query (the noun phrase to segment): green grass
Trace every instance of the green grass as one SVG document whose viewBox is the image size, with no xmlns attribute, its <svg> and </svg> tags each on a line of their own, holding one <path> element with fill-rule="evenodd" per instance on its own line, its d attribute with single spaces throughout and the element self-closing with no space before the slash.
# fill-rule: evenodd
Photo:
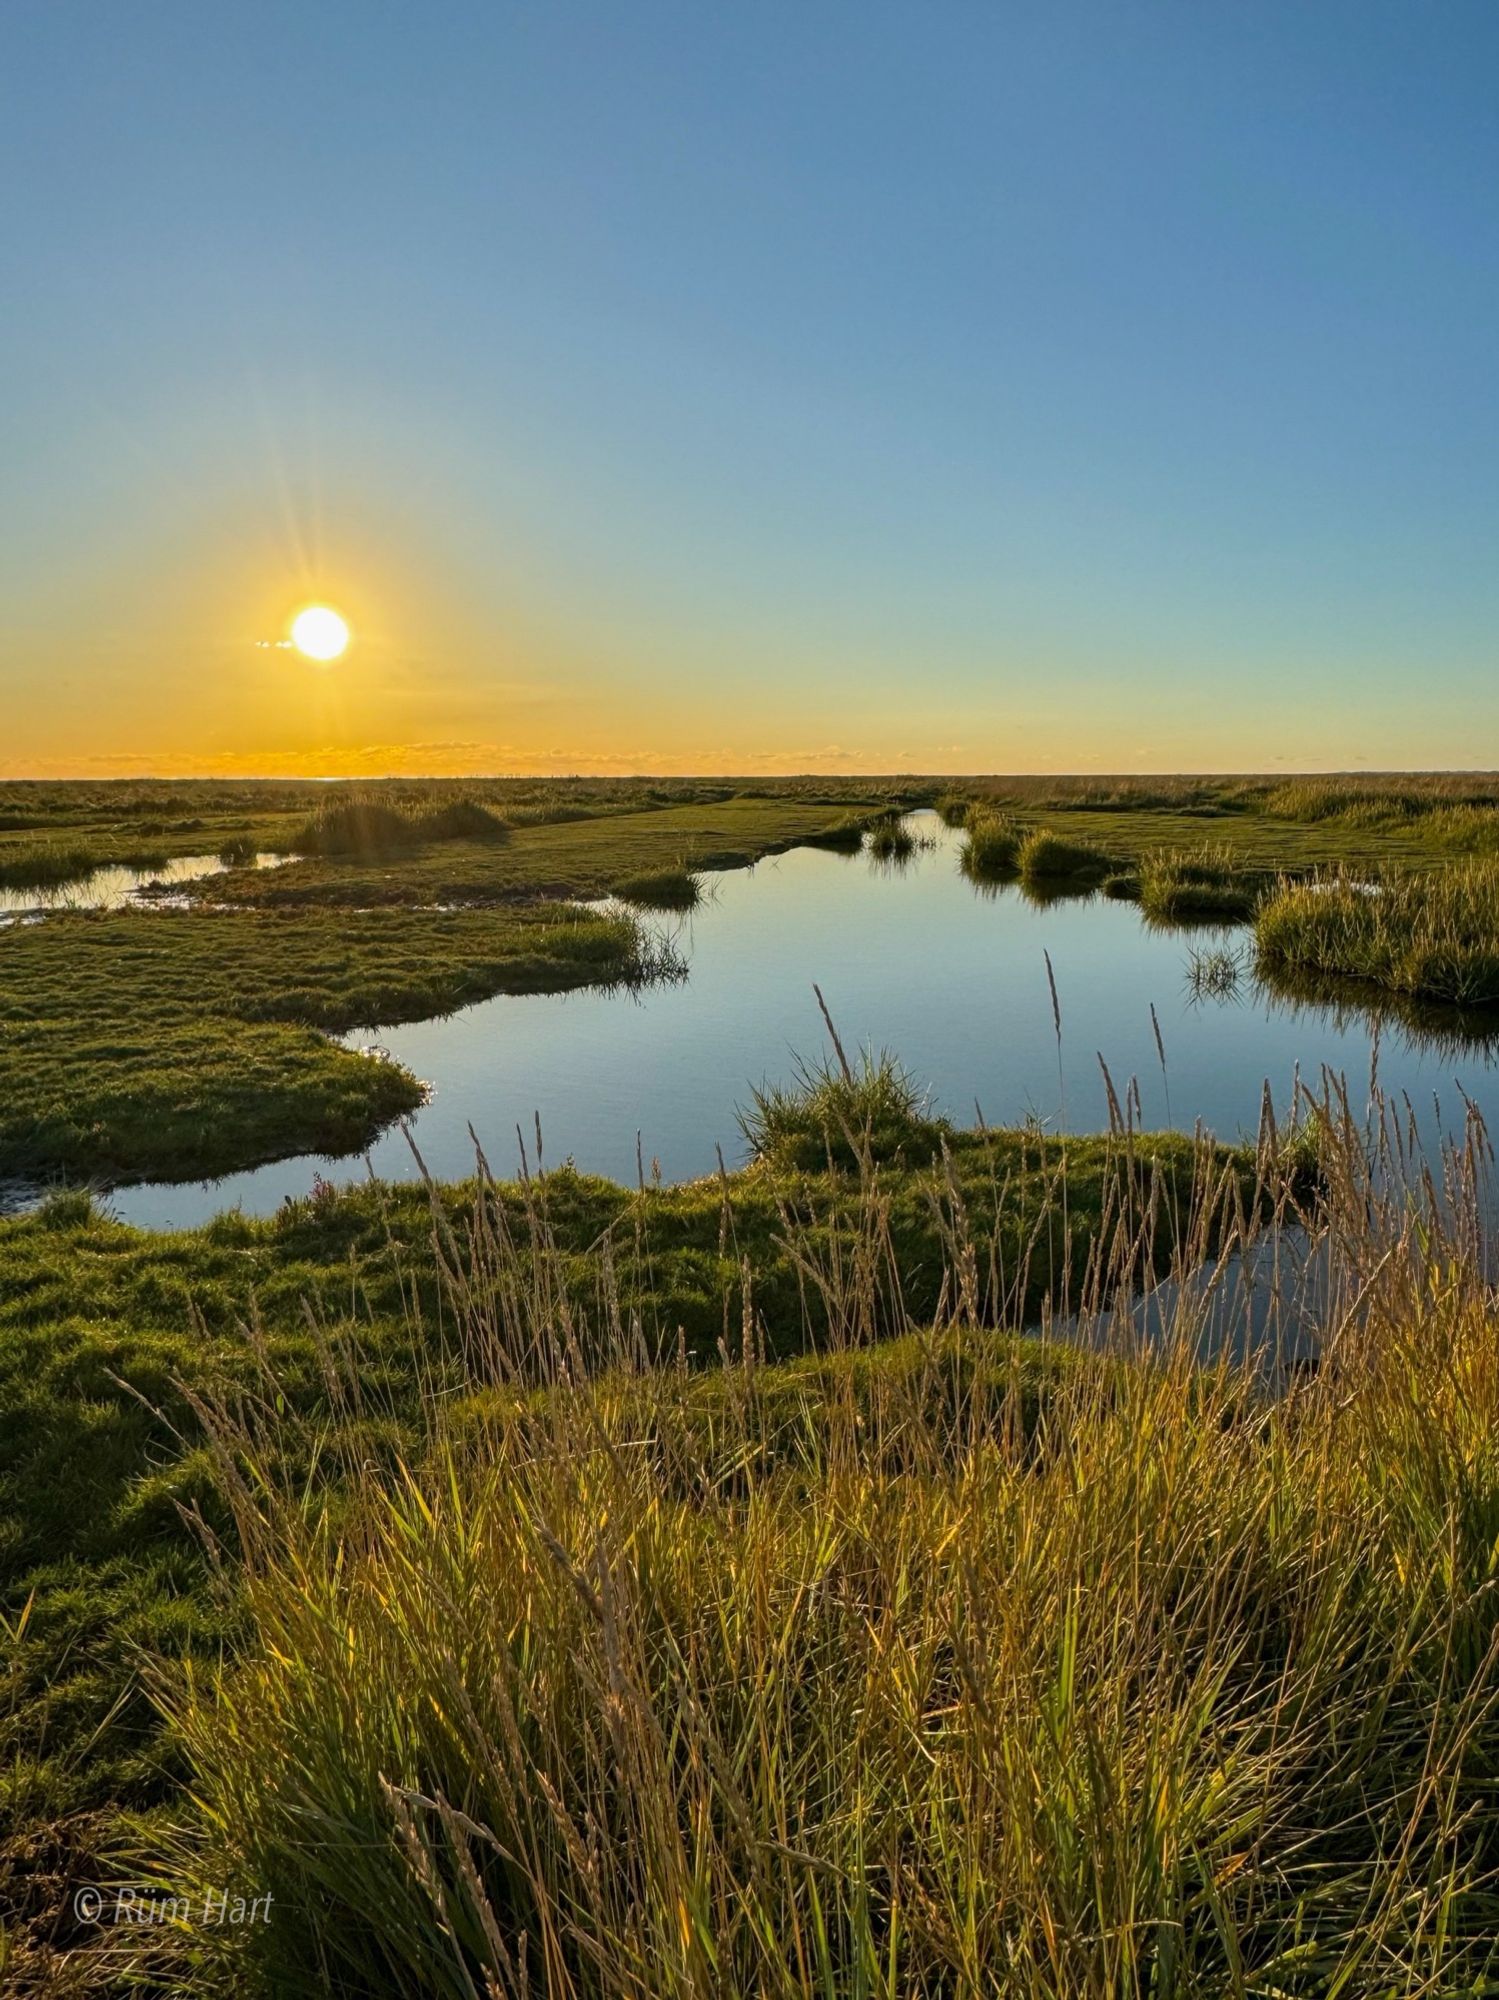
<svg viewBox="0 0 1499 2000">
<path fill-rule="evenodd" d="M 379 806 L 424 832 L 419 849 L 456 840 L 475 846 L 498 844 L 506 826 L 537 828 L 659 813 L 683 816 L 728 808 L 717 829 L 734 831 L 737 813 L 758 831 L 779 812 L 789 814 L 779 837 L 829 827 L 861 804 L 866 814 L 883 806 L 918 804 L 937 788 L 907 781 L 632 779 L 454 779 L 383 781 L 379 786 L 272 780 L 228 780 L 84 782 L 0 781 L 0 887 L 12 865 L 25 877 L 34 848 L 73 850 L 65 880 L 148 852 L 153 866 L 177 856 L 218 852 L 235 844 L 248 858 L 260 850 L 290 854 L 308 826 L 349 807 Z M 559 894 L 555 879 L 526 881 L 524 871 L 505 882 L 504 893 Z M 648 865 L 627 855 L 628 866 Z"/>
<path fill-rule="evenodd" d="M 1255 925 L 1257 964 L 1270 977 L 1337 979 L 1358 982 L 1410 997 L 1464 1007 L 1499 1005 L 1499 865 L 1475 860 L 1424 876 L 1391 876 L 1371 886 L 1344 878 L 1315 884 L 1285 884 L 1261 905 Z"/>
<path fill-rule="evenodd" d="M 1019 874 L 1021 846 L 1026 836 L 1024 828 L 992 809 L 975 807 L 966 812 L 965 837 L 960 853 L 960 867 L 971 880 L 984 883 L 1003 882 Z"/>
<path fill-rule="evenodd" d="M 439 1014 L 500 992 L 531 992 L 638 979 L 653 968 L 636 927 L 623 919 L 537 904 L 500 911 L 292 913 L 71 913 L 4 935 L 0 994 L 0 1175 L 41 1181 L 58 1174 L 123 1180 L 214 1175 L 299 1150 L 346 1152 L 367 1144 L 384 1123 L 420 1102 L 420 1086 L 405 1070 L 340 1047 L 328 1033 Z"/>
<path fill-rule="evenodd" d="M 533 1991 L 611 2000 L 650 1994 L 1072 1995 L 1477 1992 L 1499 1967 L 1499 1596 L 1499 1344 L 1461 1185 L 1449 1215 L 1411 1163 L 1371 1163 L 1334 1108 L 1257 1161 L 1175 1137 L 960 1131 L 932 1117 L 896 1064 L 837 1060 L 746 1113 L 762 1157 L 751 1169 L 685 1187 L 627 1189 L 564 1169 L 521 1184 L 323 1190 L 262 1222 L 232 1214 L 180 1236 L 136 1233 L 71 1193 L 0 1227 L 0 1836 L 14 1971 L 84 1976 L 97 1935 L 68 1925 L 73 1882 L 145 1874 L 176 1893 L 273 1894 L 271 1925 L 133 1939 L 135 1975 L 170 1990 L 467 1994 L 504 1981 L 524 1938 Z M 1151 1271 L 1264 1240 L 1281 1215 L 1334 1261 L 1322 1366 L 1287 1378 L 1203 1356 L 1194 1294 L 1180 1292 L 1163 1345 L 1014 1337 L 1049 1302 L 1100 1305 Z"/>
<path fill-rule="evenodd" d="M 370 861 L 398 858 L 423 845 L 447 841 L 498 842 L 509 837 L 510 824 L 481 802 L 467 797 L 433 800 L 408 811 L 379 797 L 329 800 L 291 839 L 297 854 Z"/>
<path fill-rule="evenodd" d="M 373 797 L 415 820 L 457 801 L 468 801 L 519 829 L 585 824 L 601 818 L 702 813 L 707 839 L 744 852 L 732 823 L 740 811 L 791 813 L 795 835 L 821 841 L 840 819 L 866 822 L 883 807 L 941 803 L 956 812 L 971 801 L 1100 844 L 1124 869 L 1152 850 L 1192 847 L 1207 828 L 1247 866 L 1274 873 L 1329 865 L 1439 865 L 1457 854 L 1499 849 L 1499 779 L 1483 774 L 1393 775 L 1287 780 L 1271 778 L 1030 778 L 798 780 L 695 779 L 679 780 L 417 780 L 353 786 L 281 781 L 66 783 L 13 781 L 0 785 L 0 871 L 10 847 L 61 842 L 87 844 L 90 866 L 106 864 L 149 839 L 164 856 L 216 851 L 234 836 L 250 836 L 258 849 L 287 852 L 306 821 L 329 804 Z M 560 893 L 564 874 L 527 879 L 523 869 L 488 877 L 488 890 Z M 678 836 L 664 854 L 624 856 L 621 871 L 639 872 L 685 850 Z M 603 894 L 612 886 L 598 869 L 574 893 Z M 485 871 L 473 867 L 469 888 L 486 893 Z M 727 821 L 712 827 L 713 808 L 728 808 Z"/>
<path fill-rule="evenodd" d="M 54 841 L 7 845 L 0 849 L 0 888 L 19 889 L 47 889 L 84 878 L 103 864 L 97 849 L 87 843 Z"/>
<path fill-rule="evenodd" d="M 1261 888 L 1260 881 L 1236 865 L 1231 852 L 1215 845 L 1189 850 L 1149 855 L 1140 868 L 1138 898 L 1145 915 L 1155 922 L 1169 924 L 1197 921 L 1234 922 L 1252 917 Z"/>
<path fill-rule="evenodd" d="M 1095 883 L 1111 870 L 1112 862 L 1107 851 L 1088 841 L 1065 837 L 1047 828 L 1036 828 L 1028 832 L 1020 844 L 1016 864 L 1021 880 L 1028 884 L 1072 882 Z"/>
<path fill-rule="evenodd" d="M 621 900 L 641 908 L 670 911 L 682 911 L 696 908 L 702 899 L 702 885 L 698 876 L 686 868 L 679 866 L 660 869 L 627 879 L 616 886 L 615 893 Z"/>
<path fill-rule="evenodd" d="M 1267 778 L 989 778 L 964 781 L 974 802 L 1107 848 L 1118 870 L 1136 869 L 1149 853 L 1199 847 L 1205 832 L 1242 867 L 1266 877 L 1342 865 L 1355 867 L 1442 866 L 1456 855 L 1499 851 L 1499 777 L 1481 774 L 1418 774 L 1286 781 Z"/>
<path fill-rule="evenodd" d="M 674 960 L 647 952 L 630 923 L 570 912 L 547 898 L 625 892 L 654 907 L 687 908 L 699 896 L 698 870 L 748 862 L 839 824 L 848 807 L 798 793 L 680 804 L 678 786 L 652 802 L 636 792 L 583 798 L 575 809 L 549 795 L 515 806 L 539 817 L 511 831 L 484 801 L 438 789 L 385 799 L 323 799 L 315 839 L 340 851 L 271 871 L 215 876 L 199 913 L 75 913 L 0 937 L 0 1175 L 41 1182 L 60 1174 L 123 1179 L 215 1175 L 292 1152 L 356 1150 L 421 1100 L 417 1079 L 329 1043 L 326 1032 L 425 1017 L 501 992 L 555 991 L 678 969 Z M 237 852 L 293 841 L 286 833 L 235 835 Z M 288 878 L 279 894 L 263 890 L 272 873 Z"/>
<path fill-rule="evenodd" d="M 1411 1176 L 1367 1176 L 1351 1136 L 1303 1129 L 1330 1206 L 1309 1218 L 1339 1277 L 1324 1363 L 1275 1399 L 1253 1372 L 1196 1367 L 1192 1327 L 1165 1358 L 1013 1337 L 1042 1311 L 1222 1245 L 1234 1202 L 1257 1215 L 1255 1164 L 1176 1139 L 961 1132 L 934 1118 L 892 1063 L 821 1066 L 748 1108 L 757 1165 L 689 1188 L 627 1190 L 561 1170 L 527 1186 L 321 1191 L 262 1223 L 231 1215 L 188 1235 L 140 1236 L 69 1193 L 0 1231 L 0 1983 L 88 1974 L 65 1916 L 72 1885 L 116 1868 L 277 1894 L 278 1923 L 263 1936 L 149 1940 L 141 1973 L 187 1992 L 262 1977 L 271 1991 L 478 1991 L 523 1934 L 533 1990 L 585 1994 L 1150 1995 L 1476 1993 L 1499 1971 L 1499 1612 L 1499 1340 L 1468 1236 Z M 415 1080 L 337 1049 L 320 1030 L 643 970 L 633 929 L 547 909 L 543 899 L 820 840 L 941 787 L 661 783 L 381 788 L 381 802 L 413 824 L 469 801 L 512 826 L 294 864 L 284 904 L 244 875 L 246 910 L 67 918 L 0 935 L 0 1168 L 205 1172 L 353 1133 L 410 1102 Z M 1259 969 L 1280 979 L 1485 1005 L 1499 999 L 1499 871 L 1484 862 L 1493 788 L 1481 780 L 1340 783 L 1289 815 L 1268 780 L 973 782 L 973 796 L 1094 859 L 1037 883 L 1147 882 L 1160 849 L 1197 850 L 1206 824 L 1226 880 L 1336 861 L 1382 872 L 1382 894 L 1284 882 L 1258 912 Z M 75 841 L 95 857 L 280 848 L 329 795 L 324 787 L 5 787 L 0 850 Z M 189 1518 L 218 1537 L 218 1582 Z"/>
<path fill-rule="evenodd" d="M 1462 826 L 1482 836 L 1487 846 L 1499 841 L 1499 800 L 1491 781 L 1396 779 L 1370 785 L 1348 780 L 1305 780 L 1278 786 L 1262 799 L 1261 810 L 1276 817 L 1313 822 L 1340 821 L 1350 826 L 1398 825 L 1403 822 L 1427 822 L 1421 831 L 1443 833 Z"/>
<path fill-rule="evenodd" d="M 924 1161 L 935 1157 L 951 1127 L 927 1114 L 923 1095 L 903 1067 L 887 1052 L 864 1051 L 855 1065 L 842 1057 L 798 1064 L 793 1082 L 786 1086 L 765 1084 L 753 1090 L 750 1104 L 741 1117 L 741 1131 L 755 1155 L 782 1165 L 814 1171 L 829 1162 L 851 1168 L 866 1158 L 879 1162 Z"/>
<path fill-rule="evenodd" d="M 525 822 L 517 815 L 508 839 L 454 841 L 416 845 L 407 852 L 385 857 L 316 857 L 214 883 L 213 901 L 230 897 L 244 907 L 265 908 L 490 903 L 543 898 L 595 899 L 619 892 L 621 885 L 668 868 L 704 872 L 741 866 L 801 844 L 840 844 L 848 808 L 835 802 L 807 804 L 795 798 L 731 798 L 707 804 L 665 804 Z"/>
<path fill-rule="evenodd" d="M 999 1328 L 1033 1316 L 1047 1297 L 1078 1299 L 1103 1218 L 1119 1199 L 1121 1149 L 1104 1141 L 942 1131 L 945 1159 L 915 1149 L 879 1165 L 877 1188 L 856 1172 L 804 1171 L 781 1155 L 722 1181 L 636 1191 L 560 1169 L 531 1184 L 439 1189 L 420 1187 L 361 1186 L 292 1203 L 264 1222 L 229 1214 L 200 1230 L 165 1236 L 119 1226 L 75 1192 L 0 1226 L 0 1612 L 34 1608 L 0 1696 L 0 1870 L 8 1834 L 68 1827 L 73 1816 L 170 1799 L 181 1770 L 140 1686 L 140 1653 L 210 1655 L 239 1631 L 235 1607 L 219 1603 L 187 1516 L 196 1509 L 221 1532 L 230 1524 L 188 1398 L 258 1393 L 274 1375 L 277 1407 L 303 1416 L 335 1458 L 416 1452 L 429 1394 L 460 1410 L 477 1350 L 459 1324 L 483 1284 L 504 1271 L 528 1314 L 542 1296 L 574 1329 L 579 1365 L 594 1366 L 623 1327 L 648 1349 L 708 1365 L 752 1323 L 767 1396 L 794 1414 L 817 1380 L 878 1382 L 884 1362 L 836 1358 L 847 1327 L 840 1271 L 862 1263 L 858 1308 L 868 1338 L 943 1314 L 953 1228 L 966 1240 L 965 1295 L 978 1321 Z M 1156 1179 L 1163 1213 L 1186 1213 L 1196 1174 L 1229 1161 L 1169 1135 L 1136 1143 L 1132 1203 L 1143 1212 Z M 945 1408 L 975 1366 L 1039 1381 L 1029 1351 L 989 1335 L 946 1375 L 921 1347 L 890 1365 L 917 1373 Z M 692 1393 L 707 1433 L 718 1424 L 725 1384 L 710 1366 Z M 362 1406 L 342 1413 L 329 1404 L 330 1366 Z M 811 1347 L 825 1357 L 779 1378 L 770 1364 Z M 496 1329 L 514 1315 L 495 1292 Z"/>
<path fill-rule="evenodd" d="M 396 807 L 378 799 L 329 802 L 293 836 L 293 847 L 298 854 L 370 859 L 397 856 L 419 844 L 421 837 L 416 821 Z"/>
<path fill-rule="evenodd" d="M 228 1560 L 217 1608 L 230 1657 L 217 1660 L 211 1617 L 152 1648 L 180 1786 L 120 1861 L 178 1893 L 273 1893 L 276 1921 L 242 1933 L 153 1937 L 141 1972 L 307 1994 L 509 1991 L 523 1939 L 532 1990 L 613 2000 L 649 1995 L 1071 1996 L 1482 1993 L 1499 1967 L 1499 1693 L 1494 1550 L 1499 1524 L 1499 1344 L 1482 1275 L 1454 1255 L 1471 1212 L 1446 1227 L 1415 1173 L 1397 1187 L 1371 1177 L 1355 1132 L 1320 1127 L 1327 1210 L 1311 1221 L 1356 1312 L 1329 1319 L 1322 1366 L 1276 1386 L 1250 1368 L 1199 1363 L 1189 1304 L 1162 1348 L 1098 1351 L 995 1338 L 975 1306 L 970 1204 L 939 1170 L 926 1187 L 941 1324 L 921 1324 L 899 1298 L 912 1253 L 886 1232 L 884 1174 L 867 1166 L 838 1236 L 815 1245 L 788 1189 L 776 1233 L 827 1317 L 817 1353 L 778 1364 L 766 1355 L 755 1246 L 737 1238 L 732 1188 L 718 1238 L 730 1279 L 719 1367 L 701 1373 L 640 1338 L 611 1279 L 564 1312 L 549 1230 L 482 1209 L 450 1231 L 443 1364 L 412 1402 L 388 1390 L 385 1349 L 338 1325 L 297 1374 L 269 1331 L 244 1357 L 261 1395 L 205 1387 L 197 1484 Z M 1173 1208 L 1133 1184 L 1118 1239 Z"/>
<path fill-rule="evenodd" d="M 892 815 L 879 818 L 869 829 L 866 841 L 867 850 L 876 860 L 901 862 L 909 860 L 916 850 L 916 838 L 901 816 Z"/>
</svg>

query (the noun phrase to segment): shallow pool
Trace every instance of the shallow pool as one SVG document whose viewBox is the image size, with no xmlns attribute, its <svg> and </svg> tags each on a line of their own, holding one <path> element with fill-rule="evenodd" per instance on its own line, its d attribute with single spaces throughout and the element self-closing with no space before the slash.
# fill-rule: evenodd
<svg viewBox="0 0 1499 2000">
<path fill-rule="evenodd" d="M 295 856 L 270 852 L 256 854 L 253 863 L 229 863 L 213 854 L 174 857 L 149 870 L 116 865 L 100 868 L 81 878 L 47 887 L 0 889 L 0 920 L 21 920 L 58 911 L 81 909 L 111 909 L 154 902 L 172 903 L 171 890 L 181 883 L 227 872 L 228 868 L 252 865 L 258 869 L 281 866 Z"/>
<path fill-rule="evenodd" d="M 472 1171 L 471 1123 L 497 1173 L 515 1167 L 522 1137 L 534 1165 L 538 1118 L 546 1157 L 633 1182 L 638 1163 L 670 1180 L 692 1178 L 745 1156 L 735 1113 L 761 1079 L 789 1080 L 798 1057 L 818 1059 L 827 1041 L 812 985 L 819 984 L 845 1044 L 890 1048 L 954 1120 L 1012 1124 L 1033 1116 L 1075 1131 L 1103 1129 L 1109 1116 L 1101 1055 L 1121 1100 L 1135 1078 L 1145 1125 L 1206 1126 L 1225 1138 L 1255 1130 L 1266 1079 L 1283 1110 L 1299 1076 L 1315 1084 L 1325 1064 L 1346 1076 L 1356 1105 L 1367 1099 L 1374 1034 L 1363 1010 L 1281 1001 L 1243 975 L 1230 997 L 1200 1001 L 1188 989 L 1189 952 L 1215 934 L 1152 930 L 1134 905 L 1093 897 L 1036 906 L 1017 888 L 979 892 L 957 870 L 959 838 L 926 813 L 911 822 L 929 842 L 904 869 L 806 848 L 710 880 L 710 899 L 677 934 L 691 971 L 687 981 L 636 995 L 600 992 L 495 998 L 449 1017 L 350 1036 L 351 1047 L 381 1046 L 432 1086 L 412 1131 L 428 1167 L 443 1179 Z M 154 1185 L 118 1190 L 111 1202 L 121 1217 L 148 1226 L 193 1224 L 230 1205 L 263 1214 L 322 1179 L 343 1181 L 368 1171 L 362 1160 L 304 1156 L 201 1185 Z M 1432 1125 L 1461 1118 L 1457 1080 L 1480 1106 L 1499 1111 L 1493 1044 L 1387 1027 L 1380 1038 L 1379 1079 L 1386 1091 L 1405 1091 Z M 368 1155 L 375 1173 L 400 1180 L 418 1172 L 403 1133 L 386 1133 Z M 1049 955 L 1062 1020 L 1059 1052 L 1046 962 Z"/>
</svg>

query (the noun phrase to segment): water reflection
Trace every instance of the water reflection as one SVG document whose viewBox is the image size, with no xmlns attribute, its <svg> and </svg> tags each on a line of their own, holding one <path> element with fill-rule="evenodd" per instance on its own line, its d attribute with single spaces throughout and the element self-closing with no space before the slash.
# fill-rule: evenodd
<svg viewBox="0 0 1499 2000">
<path fill-rule="evenodd" d="M 507 1172 L 539 1115 L 548 1157 L 633 1182 L 641 1155 L 674 1181 L 693 1178 L 744 1157 L 737 1115 L 754 1086 L 790 1080 L 797 1056 L 817 1056 L 825 1033 L 811 987 L 819 983 L 846 1045 L 892 1049 L 950 1118 L 1012 1125 L 1033 1117 L 1055 1129 L 1102 1130 L 1109 1114 L 1101 1057 L 1121 1097 L 1133 1077 L 1145 1126 L 1207 1127 L 1226 1139 L 1255 1132 L 1267 1078 L 1278 1115 L 1287 1115 L 1300 1079 L 1316 1082 L 1324 1065 L 1348 1078 L 1351 1097 L 1367 1092 L 1376 1049 L 1384 1087 L 1461 1111 L 1460 1086 L 1496 1119 L 1492 1032 L 1479 1020 L 1406 1007 L 1383 996 L 1374 1010 L 1345 993 L 1284 992 L 1242 976 L 1230 1001 L 1190 993 L 1184 933 L 1145 925 L 1136 906 L 1097 893 L 1027 896 L 1015 885 L 970 884 L 959 869 L 961 835 L 925 813 L 911 818 L 915 845 L 902 862 L 802 848 L 714 878 L 715 896 L 669 933 L 691 965 L 687 980 L 628 995 L 594 991 L 496 998 L 447 1017 L 349 1036 L 353 1049 L 379 1044 L 433 1087 L 414 1134 L 432 1172 L 451 1179 L 472 1171 L 471 1122 L 497 1171 Z M 199 1186 L 123 1189 L 114 1200 L 123 1217 L 148 1224 L 191 1223 L 237 1203 L 263 1214 L 322 1179 L 345 1181 L 364 1172 L 361 1162 L 310 1155 Z M 380 1175 L 410 1179 L 417 1170 L 403 1134 L 387 1132 L 370 1151 Z M 1053 1020 L 1048 958 L 1061 1010 L 1061 1052 Z M 1219 934 L 1236 951 L 1248 942 L 1242 926 Z"/>
<path fill-rule="evenodd" d="M 1339 1034 L 1363 1032 L 1404 1049 L 1418 1051 L 1431 1062 L 1443 1065 L 1477 1060 L 1486 1068 L 1493 1068 L 1499 1048 L 1499 1027 L 1494 1010 L 1464 1009 L 1330 977 L 1277 975 L 1255 975 L 1256 988 L 1293 1020 L 1313 1015 L 1330 1021 Z"/>
<path fill-rule="evenodd" d="M 181 884 L 249 866 L 260 869 L 280 866 L 295 858 L 284 853 L 257 853 L 251 861 L 228 861 L 217 855 L 206 854 L 175 857 L 148 869 L 116 865 L 100 868 L 83 877 L 50 886 L 0 889 L 0 919 L 26 919 L 69 910 L 115 909 L 143 902 L 166 908 L 182 901 L 172 893 Z"/>
</svg>

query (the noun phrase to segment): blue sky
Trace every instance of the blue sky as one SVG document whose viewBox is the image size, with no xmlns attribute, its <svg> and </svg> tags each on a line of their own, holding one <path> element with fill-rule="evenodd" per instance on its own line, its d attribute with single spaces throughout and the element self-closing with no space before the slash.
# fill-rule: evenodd
<svg viewBox="0 0 1499 2000">
<path fill-rule="evenodd" d="M 1494 764 L 1499 705 L 1499 8 L 1483 4 L 596 7 L 11 3 L 0 79 L 7 310 L 0 322 L 0 669 L 7 696 L 0 769 L 1195 769 Z M 356 641 L 336 670 L 310 671 L 272 643 L 309 596 L 347 611 Z"/>
</svg>

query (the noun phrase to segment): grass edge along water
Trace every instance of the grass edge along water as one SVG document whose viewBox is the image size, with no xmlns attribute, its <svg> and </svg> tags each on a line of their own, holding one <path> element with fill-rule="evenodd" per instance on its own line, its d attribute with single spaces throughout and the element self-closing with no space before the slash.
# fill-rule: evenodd
<svg viewBox="0 0 1499 2000">
<path fill-rule="evenodd" d="M 903 1324 L 880 1162 L 839 1100 L 859 1198 L 831 1230 L 789 1201 L 783 1224 L 828 1315 L 822 1344 L 802 1362 L 767 1367 L 748 1264 L 715 1370 L 699 1373 L 617 1312 L 603 1263 L 593 1311 L 581 1312 L 548 1244 L 545 1178 L 534 1182 L 527 1254 L 483 1199 L 457 1234 L 432 1190 L 447 1299 L 421 1444 L 396 1456 L 369 1449 L 377 1418 L 351 1333 L 327 1346 L 328 1406 L 301 1438 L 274 1394 L 198 1405 L 232 1514 L 251 1641 L 222 1671 L 157 1670 L 157 1689 L 190 1766 L 193 1809 L 130 1858 L 179 1893 L 224 1880 L 275 1893 L 287 1925 L 208 1947 L 255 1956 L 277 1991 L 608 1994 L 1009 1993 L 1040 1995 L 1469 1991 L 1495 1970 L 1499 1463 L 1499 1340 L 1482 1255 L 1487 1138 L 1478 1124 L 1426 1174 L 1390 1106 L 1368 1127 L 1330 1083 L 1297 1135 L 1262 1129 L 1253 1191 L 1217 1176 L 1197 1188 L 1153 1338 L 1143 1338 L 1137 1284 L 1161 1204 L 1124 1096 L 1114 1123 L 1120 1173 L 1071 1337 L 1007 1341 L 984 1322 L 964 1205 L 945 1204 L 946 1281 L 935 1321 Z M 1212 1275 L 1294 1247 L 1324 1268 L 1316 1365 L 1283 1371 L 1203 1335 Z"/>
</svg>

